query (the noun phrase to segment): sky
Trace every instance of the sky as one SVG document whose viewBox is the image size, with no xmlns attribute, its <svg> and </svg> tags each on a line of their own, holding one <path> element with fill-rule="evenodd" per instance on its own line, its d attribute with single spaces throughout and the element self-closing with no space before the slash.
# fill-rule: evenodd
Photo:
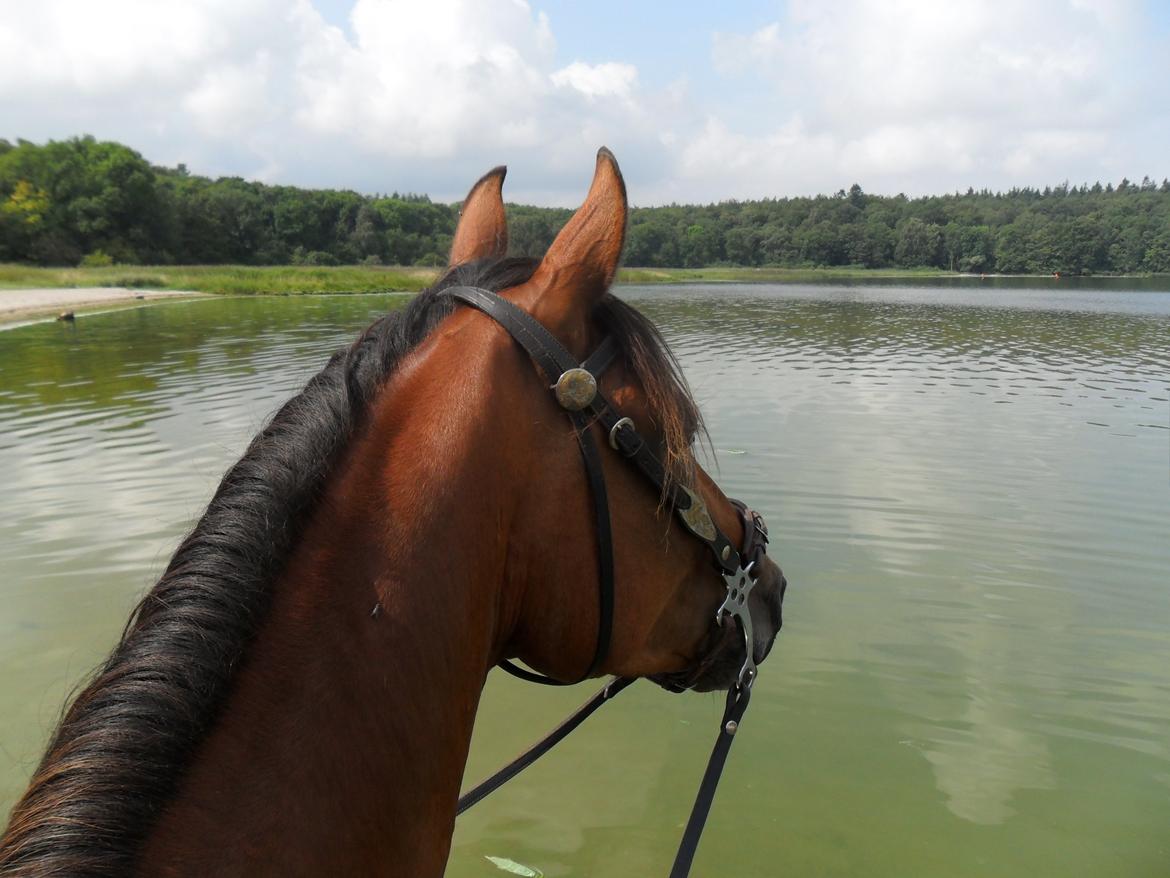
<svg viewBox="0 0 1170 878">
<path fill-rule="evenodd" d="M 588 186 L 597 147 L 609 145 L 622 165 L 632 204 L 691 203 L 836 192 L 857 181 L 868 193 L 909 195 L 1170 176 L 1170 0 L 744 0 L 740 2 L 620 0 L 96 0 L 0 0 L 0 137 L 38 142 L 84 134 L 125 143 L 158 165 L 185 163 L 192 173 L 236 176 L 289 185 L 422 193 L 444 201 L 460 199 L 476 177 L 497 164 L 508 164 L 507 200 L 544 205 L 575 206 Z"/>
</svg>

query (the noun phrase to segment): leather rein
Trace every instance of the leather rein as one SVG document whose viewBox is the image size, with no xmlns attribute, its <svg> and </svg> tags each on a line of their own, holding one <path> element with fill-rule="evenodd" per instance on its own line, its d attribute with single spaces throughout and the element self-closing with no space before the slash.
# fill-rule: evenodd
<svg viewBox="0 0 1170 878">
<path fill-rule="evenodd" d="M 623 417 L 599 390 L 600 377 L 620 352 L 615 339 L 610 335 L 580 364 L 538 320 L 491 290 L 457 285 L 441 292 L 475 308 L 499 323 L 555 383 L 550 387 L 574 426 L 590 489 L 598 542 L 599 622 L 595 651 L 589 666 L 578 680 L 567 682 L 544 676 L 503 659 L 499 666 L 509 673 L 527 681 L 548 685 L 570 685 L 592 676 L 607 656 L 611 639 L 615 593 L 612 526 L 600 453 L 590 424 L 599 422 L 611 448 L 632 462 L 665 496 L 685 529 L 711 549 L 716 569 L 723 575 L 728 594 L 715 613 L 715 625 L 739 624 L 745 643 L 745 660 L 734 685 L 729 689 L 720 728 L 669 878 L 686 878 L 737 728 L 748 705 L 757 670 L 753 655 L 753 629 L 748 600 L 755 581 L 755 568 L 766 552 L 767 530 L 761 517 L 739 501 L 731 500 L 743 522 L 744 542 L 738 549 L 714 523 L 701 497 L 687 487 L 668 480 L 666 469 L 628 417 Z M 549 750 L 604 704 L 636 680 L 617 676 L 544 739 L 458 799 L 457 815 L 479 802 Z M 667 687 L 681 691 L 698 681 L 694 674 L 688 681 Z"/>
</svg>

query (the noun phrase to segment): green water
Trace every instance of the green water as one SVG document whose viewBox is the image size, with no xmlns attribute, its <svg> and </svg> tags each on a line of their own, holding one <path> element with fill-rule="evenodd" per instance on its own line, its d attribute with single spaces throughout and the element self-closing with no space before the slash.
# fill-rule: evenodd
<svg viewBox="0 0 1170 878">
<path fill-rule="evenodd" d="M 1170 864 L 1170 293 L 1146 290 L 1048 290 L 884 285 L 728 286 L 628 287 L 622 292 L 656 319 L 678 352 L 708 419 L 724 487 L 764 511 L 790 584 L 785 631 L 758 681 L 696 862 L 696 876 L 1165 876 Z M 6 811 L 31 770 L 69 690 L 108 651 L 137 596 L 149 585 L 229 464 L 272 410 L 393 297 L 308 297 L 171 303 L 0 332 L 0 810 Z M 504 875 L 485 856 L 506 857 L 549 875 L 666 875 L 723 706 L 718 696 L 671 696 L 647 684 L 634 687 L 527 774 L 459 820 L 448 875 L 460 877 Z M 592 690 L 551 691 L 492 675 L 477 728 L 467 778 L 478 779 L 554 724 Z"/>
</svg>

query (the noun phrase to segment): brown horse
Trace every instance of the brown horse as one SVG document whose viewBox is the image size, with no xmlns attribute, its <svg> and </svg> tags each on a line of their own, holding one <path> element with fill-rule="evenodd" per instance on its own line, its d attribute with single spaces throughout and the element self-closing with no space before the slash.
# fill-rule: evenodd
<svg viewBox="0 0 1170 878">
<path fill-rule="evenodd" d="M 621 254 L 627 214 L 624 184 L 612 155 L 602 149 L 589 196 L 540 261 L 507 258 L 501 167 L 478 181 L 464 204 L 445 277 L 402 309 L 375 322 L 275 415 L 225 477 L 204 515 L 131 618 L 114 653 L 70 706 L 0 843 L 0 874 L 9 875 L 442 874 L 478 701 L 489 669 L 510 656 L 560 680 L 577 680 L 590 665 L 601 614 L 597 598 L 598 544 L 573 428 L 530 359 L 497 324 L 471 308 L 456 308 L 442 290 L 461 284 L 494 290 L 538 320 L 579 360 L 610 334 L 620 351 L 601 388 L 656 448 L 671 481 L 694 490 L 731 541 L 747 539 L 741 517 L 691 455 L 702 423 L 671 355 L 648 320 L 608 293 Z M 713 626 L 714 610 L 728 595 L 704 545 L 680 527 L 665 497 L 607 445 L 597 425 L 612 520 L 616 596 L 610 645 L 596 672 L 679 681 L 704 690 L 731 687 L 745 658 L 744 640 Z M 765 556 L 749 601 L 756 659 L 763 660 L 779 627 L 784 577 Z"/>
</svg>

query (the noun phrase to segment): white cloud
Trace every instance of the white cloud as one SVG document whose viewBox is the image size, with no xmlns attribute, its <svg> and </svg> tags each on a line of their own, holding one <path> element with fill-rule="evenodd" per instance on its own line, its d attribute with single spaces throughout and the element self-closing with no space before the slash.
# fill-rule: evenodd
<svg viewBox="0 0 1170 878">
<path fill-rule="evenodd" d="M 1057 129 L 1037 129 L 1024 133 L 1016 138 L 1012 149 L 1004 158 L 1004 165 L 1007 170 L 1019 177 L 1036 176 L 1045 173 L 1046 167 L 1067 165 L 1071 162 L 1083 162 L 1099 155 L 1108 155 L 1112 146 L 1108 135 L 1101 131 L 1073 131 Z"/>
<path fill-rule="evenodd" d="M 270 0 L 191 0 L 164 4 L 149 0 L 107 0 L 98 4 L 85 0 L 51 0 L 20 5 L 19 13 L 6 15 L 0 27 L 0 99 L 7 100 L 33 96 L 67 99 L 124 94 L 132 89 L 184 88 L 201 76 L 208 64 L 239 53 L 253 44 L 262 24 L 279 18 L 285 4 Z"/>
<path fill-rule="evenodd" d="M 326 22 L 307 0 L 171 0 L 116 0 L 98 5 L 84 0 L 47 0 L 19 19 L 0 24 L 0 137 L 61 137 L 85 132 L 128 142 L 159 163 L 185 162 L 195 171 L 284 178 L 293 183 L 418 191 L 455 199 L 485 168 L 507 161 L 530 172 L 513 176 L 539 198 L 571 204 L 582 192 L 555 192 L 553 176 L 570 161 L 574 169 L 588 169 L 593 151 L 602 143 L 637 151 L 639 143 L 658 144 L 658 129 L 641 103 L 636 66 L 621 62 L 556 64 L 556 44 L 547 16 L 518 0 L 355 0 L 348 34 Z M 524 186 L 512 185 L 509 197 L 522 197 Z"/>
<path fill-rule="evenodd" d="M 859 179 L 869 190 L 919 193 L 985 185 L 1004 186 L 1111 177 L 1119 157 L 1157 165 L 1129 169 L 1129 174 L 1170 171 L 1155 150 L 1156 139 L 1143 124 L 1159 124 L 1155 105 L 1167 106 L 1156 79 L 1125 74 L 1153 58 L 1156 49 L 1145 40 L 1139 6 L 1130 0 L 951 0 L 845 0 L 833 3 L 792 0 L 784 18 L 747 34 L 714 34 L 711 61 L 729 80 L 729 88 L 751 79 L 780 111 L 774 123 L 732 139 L 739 152 L 761 156 L 759 183 L 768 192 L 830 191 Z M 709 179 L 716 172 L 705 167 L 715 127 L 709 125 L 691 145 L 693 171 Z M 821 152 L 815 168 L 807 165 L 811 149 Z M 749 182 L 732 180 L 736 195 Z"/>
<path fill-rule="evenodd" d="M 356 43 L 349 43 L 336 32 L 305 46 L 297 65 L 298 106 L 297 119 L 306 129 L 326 135 L 356 137 L 365 146 L 394 156 L 449 157 L 474 140 L 480 145 L 524 145 L 538 129 L 535 118 L 527 118 L 551 87 L 545 69 L 551 65 L 553 44 L 547 21 L 521 3 L 470 3 L 459 0 L 433 0 L 424 5 L 398 0 L 358 0 L 351 17 Z"/>
<path fill-rule="evenodd" d="M 453 199 L 487 167 L 510 163 L 509 198 L 572 205 L 585 189 L 593 150 L 604 142 L 622 158 L 635 204 L 833 191 L 857 180 L 869 191 L 914 193 L 965 188 L 1170 173 L 1162 143 L 1170 133 L 1168 101 L 1159 85 L 1170 75 L 1166 53 L 1154 44 L 1139 0 L 953 0 L 843 0 L 831 4 L 792 0 L 781 19 L 738 33 L 715 33 L 709 58 L 680 58 L 670 78 L 638 66 L 639 58 L 562 58 L 550 17 L 519 0 L 355 0 L 347 29 L 328 24 L 308 0 L 39 0 L 0 20 L 0 137 L 41 139 L 86 133 L 127 142 L 158 163 L 186 162 L 195 172 L 240 174 L 295 184 L 418 191 Z M 671 82 L 655 92 L 644 81 Z"/>
<path fill-rule="evenodd" d="M 191 116 L 193 121 L 206 135 L 221 136 L 226 132 L 237 132 L 245 130 L 263 119 L 267 114 L 271 67 L 270 57 L 266 50 L 260 50 L 249 64 L 226 63 L 208 70 L 183 98 L 183 107 Z"/>
<path fill-rule="evenodd" d="M 717 70 L 724 73 L 745 73 L 759 65 L 768 66 L 774 65 L 783 47 L 780 36 L 780 24 L 773 22 L 750 34 L 728 34 L 716 32 L 713 41 L 713 59 Z"/>
<path fill-rule="evenodd" d="M 573 88 L 591 100 L 602 97 L 614 96 L 629 100 L 637 82 L 637 70 L 633 65 L 613 62 L 596 65 L 575 62 L 553 73 L 551 77 L 553 84 L 559 87 Z"/>
</svg>

